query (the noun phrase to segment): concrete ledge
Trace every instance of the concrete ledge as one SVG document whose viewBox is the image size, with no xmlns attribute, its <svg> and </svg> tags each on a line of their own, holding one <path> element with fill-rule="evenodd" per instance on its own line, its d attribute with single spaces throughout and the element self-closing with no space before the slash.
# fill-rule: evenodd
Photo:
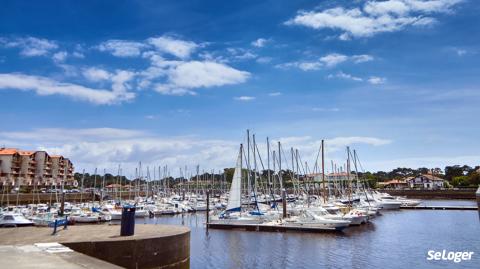
<svg viewBox="0 0 480 269">
<path fill-rule="evenodd" d="M 119 237 L 120 225 L 95 225 L 69 226 L 67 230 L 62 230 L 55 236 L 51 236 L 52 228 L 47 228 L 28 227 L 22 228 L 0 229 L 0 245 L 20 245 L 49 242 L 58 242 L 68 247 L 77 252 L 126 268 L 189 268 L 190 246 L 190 231 L 187 227 L 160 225 L 138 224 L 135 227 L 135 235 L 127 237 Z"/>
</svg>

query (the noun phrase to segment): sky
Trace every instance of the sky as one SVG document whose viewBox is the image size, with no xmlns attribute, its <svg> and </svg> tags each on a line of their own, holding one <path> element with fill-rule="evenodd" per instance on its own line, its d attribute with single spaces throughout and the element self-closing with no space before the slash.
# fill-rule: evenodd
<svg viewBox="0 0 480 269">
<path fill-rule="evenodd" d="M 168 165 L 174 175 L 180 167 L 192 173 L 198 163 L 205 172 L 234 166 L 240 142 L 246 144 L 246 128 L 255 134 L 262 158 L 266 159 L 266 137 L 270 138 L 273 147 L 281 140 L 286 161 L 291 147 L 298 148 L 302 161 L 313 167 L 321 139 L 325 139 L 326 161 L 332 160 L 341 165 L 345 163 L 347 145 L 356 150 L 364 170 L 375 171 L 403 167 L 442 167 L 455 164 L 479 165 L 480 156 L 479 124 L 480 106 L 480 5 L 473 0 L 293 1 L 41 1 L 1 0 L 0 21 L 0 146 L 43 150 L 68 157 L 73 161 L 77 172 L 99 168 L 116 174 L 119 164 L 124 175 L 131 176 L 140 162 L 146 167 Z"/>
</svg>

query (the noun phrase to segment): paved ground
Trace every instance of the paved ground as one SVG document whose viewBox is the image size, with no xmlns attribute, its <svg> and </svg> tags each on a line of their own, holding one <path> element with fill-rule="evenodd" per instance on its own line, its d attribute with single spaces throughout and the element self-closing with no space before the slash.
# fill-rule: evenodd
<svg viewBox="0 0 480 269">
<path fill-rule="evenodd" d="M 57 253 L 48 253 L 32 245 L 25 245 L 23 246 L 0 246 L 0 250 L 1 268 L 38 269 L 48 269 L 52 268 L 73 269 L 97 268 L 112 269 L 122 268 L 117 266 L 85 255 L 77 252 Z"/>
<path fill-rule="evenodd" d="M 187 227 L 166 225 L 138 224 L 135 225 L 135 236 L 120 237 L 120 225 L 99 224 L 101 225 L 80 225 L 68 226 L 67 230 L 63 230 L 63 228 L 59 228 L 57 235 L 53 236 L 51 235 L 53 228 L 40 227 L 0 228 L 0 245 L 25 245 L 37 243 L 52 242 L 67 242 L 104 241 L 116 241 L 168 236 L 184 233 L 189 231 Z"/>
</svg>

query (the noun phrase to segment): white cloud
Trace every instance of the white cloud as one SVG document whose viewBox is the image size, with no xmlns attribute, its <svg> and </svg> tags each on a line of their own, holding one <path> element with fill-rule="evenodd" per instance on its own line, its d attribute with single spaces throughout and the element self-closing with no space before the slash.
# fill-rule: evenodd
<svg viewBox="0 0 480 269">
<path fill-rule="evenodd" d="M 300 69 L 304 71 L 309 71 L 318 70 L 323 66 L 322 63 L 318 62 L 296 61 L 298 62 L 291 62 L 280 64 L 275 65 L 276 68 L 285 69 L 296 68 Z"/>
<path fill-rule="evenodd" d="M 272 58 L 270 57 L 258 57 L 256 61 L 259 63 L 263 64 L 268 63 L 272 61 Z"/>
<path fill-rule="evenodd" d="M 98 50 L 105 52 L 109 52 L 113 55 L 119 57 L 130 57 L 139 56 L 142 50 L 146 46 L 142 43 L 133 41 L 119 40 L 109 40 L 104 42 L 97 46 Z"/>
<path fill-rule="evenodd" d="M 319 107 L 316 107 L 312 108 L 312 111 L 319 112 L 337 112 L 341 110 L 338 108 L 325 108 Z"/>
<path fill-rule="evenodd" d="M 267 39 L 263 38 L 258 38 L 258 39 L 252 42 L 251 44 L 252 46 L 260 48 L 265 46 L 268 41 Z"/>
<path fill-rule="evenodd" d="M 85 78 L 90 81 L 94 82 L 98 82 L 104 80 L 108 80 L 111 78 L 111 74 L 107 71 L 106 70 L 94 67 L 92 67 L 84 69 L 82 73 Z"/>
<path fill-rule="evenodd" d="M 190 41 L 186 41 L 167 36 L 163 36 L 159 37 L 150 38 L 146 41 L 152 45 L 161 52 L 167 53 L 175 56 L 179 58 L 184 59 L 189 57 L 194 50 L 200 46 L 195 43 Z"/>
<path fill-rule="evenodd" d="M 363 54 L 361 55 L 355 55 L 351 57 L 354 63 L 360 63 L 372 61 L 374 60 L 374 57 L 370 55 Z"/>
<path fill-rule="evenodd" d="M 282 69 L 296 68 L 300 69 L 304 71 L 309 71 L 318 70 L 322 68 L 329 68 L 334 67 L 338 65 L 347 61 L 351 61 L 354 63 L 360 63 L 367 62 L 373 60 L 373 56 L 362 54 L 364 55 L 357 55 L 349 56 L 337 53 L 331 53 L 323 56 L 316 60 L 312 61 L 298 61 L 278 64 L 274 67 Z"/>
<path fill-rule="evenodd" d="M 66 59 L 68 55 L 69 54 L 65 51 L 59 51 L 61 52 L 56 52 L 58 53 L 53 54 L 52 58 L 54 62 L 59 63 L 64 62 Z"/>
<path fill-rule="evenodd" d="M 7 39 L 1 39 L 0 42 L 4 47 L 11 48 L 20 48 L 20 55 L 27 57 L 40 56 L 44 56 L 50 53 L 58 48 L 58 44 L 54 41 L 49 40 L 40 38 L 30 37 L 25 38 Z"/>
<path fill-rule="evenodd" d="M 51 154 L 61 154 L 71 159 L 77 171 L 84 169 L 92 173 L 95 167 L 102 169 L 116 169 L 120 163 L 127 176 L 131 177 L 140 160 L 145 166 L 162 165 L 168 165 L 174 174 L 178 171 L 177 167 L 183 167 L 190 164 L 193 172 L 193 167 L 199 164 L 201 168 L 213 168 L 220 169 L 233 166 L 236 152 L 238 151 L 239 142 L 226 140 L 204 139 L 186 136 L 180 137 L 160 137 L 141 131 L 125 129 L 105 128 L 79 129 L 57 129 L 39 129 L 23 132 L 0 132 L 0 142 L 10 141 L 9 146 L 23 148 L 28 148 L 45 150 Z"/>
<path fill-rule="evenodd" d="M 75 84 L 60 82 L 46 77 L 26 75 L 17 73 L 10 73 L 8 74 L 0 74 L 0 89 L 9 89 L 25 91 L 33 91 L 42 96 L 51 95 L 63 95 L 78 100 L 80 100 L 102 105 L 105 104 L 114 104 L 133 99 L 136 95 L 130 92 L 119 90 L 114 90 L 94 89 Z"/>
<path fill-rule="evenodd" d="M 58 128 L 41 128 L 35 129 L 31 132 L 0 132 L 0 137 L 15 140 L 13 139 L 22 140 L 30 140 L 34 141 L 39 140 L 51 143 L 63 143 L 79 141 L 86 142 L 92 142 L 104 139 L 121 139 L 134 138 L 140 136 L 145 136 L 146 133 L 142 131 L 127 129 L 121 129 L 104 127 L 102 128 L 70 129 Z"/>
<path fill-rule="evenodd" d="M 466 55 L 469 51 L 466 51 L 468 50 L 462 48 L 452 47 L 451 50 L 457 54 L 457 55 L 461 57 L 462 56 Z"/>
<path fill-rule="evenodd" d="M 380 146 L 390 144 L 392 141 L 388 139 L 384 139 L 372 137 L 363 137 L 353 136 L 351 137 L 336 137 L 331 139 L 327 139 L 327 143 L 331 146 L 338 147 L 344 147 L 348 145 L 361 144 L 367 144 L 375 146 Z"/>
<path fill-rule="evenodd" d="M 282 95 L 282 93 L 280 92 L 272 92 L 267 95 L 274 97 Z"/>
<path fill-rule="evenodd" d="M 349 58 L 346 56 L 341 54 L 335 53 L 331 53 L 333 54 L 329 54 L 320 58 L 320 62 L 322 62 L 325 66 L 330 67 L 335 66 L 340 63 L 344 62 Z"/>
<path fill-rule="evenodd" d="M 230 54 L 225 58 L 233 61 L 237 61 L 254 59 L 258 57 L 256 54 L 251 51 L 247 49 L 239 48 L 227 48 L 227 52 Z"/>
<path fill-rule="evenodd" d="M 384 84 L 386 82 L 386 78 L 374 76 L 371 76 L 368 80 L 369 83 L 375 85 Z"/>
<path fill-rule="evenodd" d="M 250 77 L 250 73 L 238 70 L 224 64 L 206 61 L 188 61 L 175 64 L 165 71 L 168 78 L 166 83 L 158 84 L 156 90 L 163 94 L 183 95 L 188 94 L 195 94 L 191 89 L 213 87 L 243 83 Z"/>
<path fill-rule="evenodd" d="M 124 70 L 116 70 L 116 73 L 111 76 L 112 88 L 113 91 L 118 94 L 129 94 L 128 90 L 130 89 L 130 85 L 127 83 L 134 78 L 135 74 L 135 73 L 130 71 Z"/>
<path fill-rule="evenodd" d="M 389 0 L 387 1 L 368 1 L 364 3 L 363 7 L 348 9 L 341 7 L 337 7 L 324 10 L 304 11 L 299 11 L 295 17 L 285 23 L 288 25 L 299 25 L 309 27 L 315 29 L 323 29 L 327 28 L 341 31 L 340 40 L 348 40 L 352 37 L 367 37 L 384 32 L 392 32 L 401 30 L 410 25 L 419 26 L 431 25 L 437 21 L 429 16 L 434 13 L 447 13 L 451 12 L 453 7 L 459 3 L 463 2 L 463 0 Z"/>
<path fill-rule="evenodd" d="M 338 73 L 334 75 L 332 74 L 328 75 L 328 78 L 337 78 L 349 80 L 358 81 L 363 81 L 363 79 L 359 77 L 354 76 L 350 74 L 345 73 L 341 71 L 338 72 Z"/>
<path fill-rule="evenodd" d="M 240 96 L 238 97 L 234 97 L 235 100 L 249 102 L 247 101 L 252 101 L 256 99 L 256 97 L 250 96 Z"/>
<path fill-rule="evenodd" d="M 7 142 L 9 147 L 14 147 L 46 150 L 49 154 L 61 154 L 71 159 L 77 171 L 85 169 L 89 172 L 93 172 L 94 168 L 105 169 L 111 169 L 116 172 L 119 163 L 127 176 L 131 177 L 141 160 L 143 166 L 168 165 L 174 175 L 179 168 L 187 165 L 192 168 L 198 164 L 203 168 L 216 170 L 234 166 L 239 145 L 243 141 L 219 139 L 205 139 L 189 136 L 163 137 L 139 130 L 104 128 L 70 129 L 54 128 L 56 129 L 35 129 L 30 131 L 0 132 L 0 144 Z M 288 137 L 270 140 L 274 143 L 280 140 L 285 151 L 291 147 L 298 148 L 304 161 L 314 161 L 321 140 L 308 136 Z M 391 143 L 390 140 L 372 137 L 335 137 L 326 140 L 326 147 L 327 157 L 335 152 L 342 153 L 347 145 L 360 145 L 381 146 Z M 260 142 L 259 147 L 261 154 L 265 154 L 265 146 Z"/>
<path fill-rule="evenodd" d="M 157 118 L 157 116 L 155 115 L 146 115 L 145 118 L 151 120 L 153 120 Z"/>
</svg>

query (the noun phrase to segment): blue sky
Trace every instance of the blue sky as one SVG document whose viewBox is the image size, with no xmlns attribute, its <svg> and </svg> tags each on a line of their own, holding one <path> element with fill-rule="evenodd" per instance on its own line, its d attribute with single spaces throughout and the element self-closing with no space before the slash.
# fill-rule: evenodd
<svg viewBox="0 0 480 269">
<path fill-rule="evenodd" d="M 45 149 L 71 157 L 78 169 L 91 170 L 95 167 L 112 169 L 121 163 L 130 174 L 138 160 L 150 165 L 193 166 L 199 163 L 206 171 L 234 165 L 238 144 L 245 139 L 245 129 L 250 128 L 264 148 L 265 136 L 285 142 L 285 148 L 298 147 L 305 160 L 312 163 L 321 139 L 327 139 L 328 158 L 343 164 L 345 146 L 356 147 L 366 170 L 383 170 L 401 166 L 443 166 L 455 163 L 477 165 L 479 160 L 480 70 L 480 6 L 471 0 L 410 0 L 358 1 L 51 1 L 47 3 L 25 1 L 2 1 L 0 16 L 0 111 L 1 119 L 0 144 L 9 147 Z"/>
</svg>

